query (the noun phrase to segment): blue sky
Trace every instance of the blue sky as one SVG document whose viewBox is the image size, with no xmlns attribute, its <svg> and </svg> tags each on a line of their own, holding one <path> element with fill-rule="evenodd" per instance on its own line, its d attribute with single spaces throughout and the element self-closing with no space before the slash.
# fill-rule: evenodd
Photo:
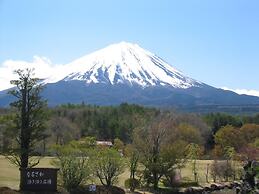
<svg viewBox="0 0 259 194">
<path fill-rule="evenodd" d="M 142 47 L 155 53 L 172 65 L 191 77 L 216 87 L 226 87 L 234 89 L 250 89 L 259 90 L 259 1 L 254 0 L 137 0 L 36 0 L 0 0 L 0 71 L 5 72 L 1 70 L 7 60 L 18 61 L 32 61 L 34 55 L 48 58 L 52 64 L 64 64 L 113 43 L 124 41 L 136 43 Z"/>
</svg>

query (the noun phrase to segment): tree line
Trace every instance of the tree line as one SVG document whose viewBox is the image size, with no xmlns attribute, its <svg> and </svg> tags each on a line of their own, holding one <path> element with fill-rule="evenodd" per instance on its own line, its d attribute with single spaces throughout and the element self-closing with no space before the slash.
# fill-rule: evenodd
<svg viewBox="0 0 259 194">
<path fill-rule="evenodd" d="M 78 105 L 67 104 L 52 108 L 46 108 L 44 124 L 46 129 L 42 135 L 43 140 L 38 145 L 37 152 L 40 154 L 49 154 L 49 147 L 54 144 L 64 145 L 73 140 L 77 140 L 82 137 L 91 136 L 99 140 L 109 140 L 113 141 L 117 137 L 125 143 L 131 143 L 134 129 L 138 128 L 152 121 L 156 115 L 160 114 L 161 110 L 158 109 L 145 107 L 138 105 L 124 103 L 117 106 L 106 106 L 106 107 L 82 104 Z M 252 127 L 259 124 L 259 114 L 254 116 L 235 116 L 222 113 L 211 113 L 206 115 L 186 114 L 173 112 L 178 124 L 177 128 L 182 131 L 186 131 L 186 135 L 193 139 L 196 137 L 189 134 L 197 133 L 197 130 L 190 127 L 198 126 L 202 131 L 205 152 L 208 153 L 215 147 L 215 134 L 222 128 L 228 125 L 233 127 L 236 129 L 248 124 L 255 124 L 253 125 L 247 125 Z M 15 143 L 15 139 L 17 132 L 14 128 L 14 121 L 16 112 L 13 108 L 5 109 L 1 108 L 0 111 L 0 152 L 4 152 Z M 248 128 L 245 132 L 249 133 Z"/>
</svg>

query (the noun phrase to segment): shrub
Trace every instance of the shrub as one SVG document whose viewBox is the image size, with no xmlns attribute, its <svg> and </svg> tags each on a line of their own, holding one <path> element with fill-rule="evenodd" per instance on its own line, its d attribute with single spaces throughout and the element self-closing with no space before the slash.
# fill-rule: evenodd
<svg viewBox="0 0 259 194">
<path fill-rule="evenodd" d="M 198 182 L 192 181 L 177 182 L 173 181 L 174 182 L 170 182 L 166 179 L 162 179 L 164 180 L 162 181 L 165 187 L 177 188 L 182 187 L 186 188 L 189 187 L 194 187 L 199 186 Z"/>
<path fill-rule="evenodd" d="M 130 179 L 125 180 L 125 187 L 130 189 L 130 191 L 134 192 L 135 189 L 139 187 L 140 183 L 139 180 L 132 178 L 128 178 Z"/>
<path fill-rule="evenodd" d="M 57 160 L 54 160 L 52 163 L 60 169 L 59 172 L 62 184 L 67 191 L 71 192 L 79 188 L 79 185 L 83 183 L 90 176 L 88 164 L 89 164 L 88 158 L 86 157 L 86 153 L 79 149 L 71 146 L 72 145 L 68 145 L 66 146 L 62 146 L 64 147 L 58 146 L 56 147 L 57 155 Z"/>
<path fill-rule="evenodd" d="M 124 169 L 124 165 L 125 163 L 119 152 L 111 148 L 98 148 L 100 149 L 96 149 L 93 155 L 93 169 L 92 169 L 95 176 L 99 179 L 102 184 L 103 185 L 109 187 L 113 185 L 117 180 L 119 175 L 123 173 Z"/>
<path fill-rule="evenodd" d="M 216 161 L 216 160 L 212 163 L 211 168 L 211 174 L 213 178 L 214 182 L 216 182 L 217 177 L 221 179 L 225 179 L 223 180 L 228 181 L 228 178 L 233 176 L 234 171 L 230 163 L 231 162 L 223 161 Z"/>
</svg>

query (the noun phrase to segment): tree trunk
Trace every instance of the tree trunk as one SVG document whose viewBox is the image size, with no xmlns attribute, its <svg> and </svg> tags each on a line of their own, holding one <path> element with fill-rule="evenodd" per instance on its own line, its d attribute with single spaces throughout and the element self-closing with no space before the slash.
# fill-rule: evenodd
<svg viewBox="0 0 259 194">
<path fill-rule="evenodd" d="M 29 140 L 30 132 L 28 126 L 29 126 L 28 115 L 28 108 L 27 99 L 28 101 L 27 92 L 27 80 L 25 80 L 25 86 L 22 92 L 22 98 L 21 117 L 21 140 L 20 151 L 21 165 L 21 169 L 20 173 L 22 173 L 22 170 L 28 167 L 29 149 Z M 22 185 L 23 181 L 24 183 L 23 176 L 20 176 L 20 190 L 23 190 Z"/>
<path fill-rule="evenodd" d="M 22 184 L 24 180 L 23 181 L 22 170 L 20 167 L 20 180 L 19 189 L 22 190 L 23 190 Z"/>
<path fill-rule="evenodd" d="M 111 185 L 111 178 L 109 177 L 106 178 L 107 187 L 110 187 Z"/>
<path fill-rule="evenodd" d="M 46 151 L 46 137 L 44 137 L 43 142 L 43 154 L 45 157 Z"/>
<path fill-rule="evenodd" d="M 154 175 L 154 188 L 153 186 L 154 190 L 156 190 L 158 189 L 158 177 L 157 173 L 152 174 Z"/>
<path fill-rule="evenodd" d="M 209 183 L 208 176 L 209 178 L 209 164 L 207 164 L 206 175 L 206 182 Z"/>
<path fill-rule="evenodd" d="M 226 163 L 227 166 L 226 177 L 225 181 L 228 182 L 229 174 L 229 169 L 230 171 L 229 166 L 229 160 L 227 158 L 227 165 Z"/>
</svg>

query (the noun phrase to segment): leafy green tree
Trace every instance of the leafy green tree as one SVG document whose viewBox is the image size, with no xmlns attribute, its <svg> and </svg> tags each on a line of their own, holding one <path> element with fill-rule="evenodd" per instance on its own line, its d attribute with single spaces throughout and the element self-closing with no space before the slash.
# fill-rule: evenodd
<svg viewBox="0 0 259 194">
<path fill-rule="evenodd" d="M 212 128 L 213 134 L 214 134 L 221 128 L 227 125 L 231 125 L 235 127 L 241 127 L 243 124 L 241 118 L 240 118 L 236 116 L 231 115 L 224 113 L 211 113 L 206 115 L 205 115 L 204 119 Z"/>
<path fill-rule="evenodd" d="M 202 151 L 201 147 L 198 144 L 192 143 L 187 146 L 187 158 L 192 160 L 192 169 L 194 177 L 194 181 L 197 182 L 198 182 L 198 176 L 196 164 L 197 160 L 201 156 L 202 152 Z"/>
<path fill-rule="evenodd" d="M 133 193 L 135 189 L 138 185 L 139 187 L 139 180 L 136 179 L 136 173 L 138 168 L 138 164 L 140 155 L 137 149 L 131 144 L 127 144 L 124 151 L 126 157 L 128 158 L 130 174 L 129 180 L 128 178 L 125 182 L 125 185 L 130 188 L 130 189 Z"/>
<path fill-rule="evenodd" d="M 50 120 L 49 124 L 49 128 L 48 133 L 51 134 L 49 140 L 50 141 L 51 141 L 57 145 L 64 145 L 68 143 L 73 140 L 81 138 L 80 137 L 80 131 L 77 125 L 69 120 L 69 119 L 64 117 L 56 116 L 53 115 Z"/>
<path fill-rule="evenodd" d="M 191 125 L 186 123 L 180 123 L 176 128 L 173 135 L 174 137 L 174 139 L 180 139 L 188 143 L 192 143 L 199 144 L 199 145 L 203 143 L 202 141 L 203 141 L 200 131 L 198 129 Z M 191 134 L 193 135 L 190 135 Z"/>
<path fill-rule="evenodd" d="M 11 156 L 7 158 L 12 162 L 16 164 L 21 168 L 26 168 L 29 166 L 34 166 L 38 164 L 40 160 L 34 161 L 30 160 L 30 158 L 34 152 L 35 147 L 44 137 L 46 115 L 45 113 L 46 101 L 42 100 L 40 93 L 43 89 L 41 84 L 39 84 L 39 79 L 32 77 L 34 76 L 33 69 L 28 69 L 24 70 L 16 70 L 15 73 L 20 77 L 16 80 L 12 80 L 11 84 L 15 85 L 15 88 L 9 92 L 13 96 L 17 99 L 13 102 L 10 105 L 17 110 L 17 112 L 14 120 L 15 124 L 15 130 L 17 130 L 17 142 L 19 147 L 11 149 L 9 153 Z"/>
<path fill-rule="evenodd" d="M 252 144 L 253 146 L 259 149 L 259 138 L 258 136 Z"/>
<path fill-rule="evenodd" d="M 123 142 L 118 138 L 116 138 L 115 137 L 114 142 L 113 146 L 114 144 L 114 149 L 115 149 L 120 152 L 122 153 L 124 149 L 124 147 L 125 147 Z"/>
<path fill-rule="evenodd" d="M 184 152 L 186 144 L 184 141 L 175 141 L 172 139 L 172 135 L 174 127 L 174 117 L 169 113 L 160 113 L 150 124 L 143 128 L 137 129 L 134 134 L 134 142 L 140 154 L 140 162 L 145 166 L 144 172 L 144 176 L 148 184 L 152 183 L 155 190 L 157 190 L 159 181 L 162 176 L 170 174 L 177 165 L 181 163 L 184 156 Z"/>
<path fill-rule="evenodd" d="M 240 133 L 243 139 L 244 139 L 244 143 L 247 144 L 253 143 L 256 139 L 257 138 L 259 138 L 259 125 L 255 124 L 244 124 L 240 129 Z"/>
<path fill-rule="evenodd" d="M 130 177 L 131 179 L 135 179 L 135 175 L 137 171 L 139 159 L 140 155 L 138 151 L 132 144 L 128 144 L 127 146 L 126 144 L 125 151 L 125 155 L 128 159 L 129 161 Z"/>
<path fill-rule="evenodd" d="M 84 141 L 83 145 L 81 142 L 76 141 L 74 141 L 66 145 L 60 146 L 62 145 L 56 145 L 53 147 L 56 153 L 58 159 L 54 159 L 52 163 L 54 165 L 60 169 L 59 172 L 62 181 L 62 185 L 70 192 L 76 192 L 76 189 L 82 184 L 87 181 L 90 176 L 91 176 L 90 171 L 90 163 L 89 159 L 91 151 L 92 145 L 88 144 Z"/>
<path fill-rule="evenodd" d="M 211 128 L 211 133 L 207 140 L 206 148 L 211 149 L 214 147 L 215 143 L 214 136 L 218 131 L 221 128 L 225 126 L 230 125 L 236 128 L 242 127 L 243 123 L 240 117 L 234 116 L 224 113 L 211 113 L 204 116 L 205 123 L 206 122 Z"/>
<path fill-rule="evenodd" d="M 134 192 L 137 187 L 139 187 L 140 183 L 140 181 L 136 179 L 130 178 L 128 179 L 126 179 L 124 184 L 125 186 L 125 188 L 129 188 L 131 192 Z"/>
<path fill-rule="evenodd" d="M 4 154 L 14 146 L 16 142 L 14 139 L 15 139 L 17 132 L 17 130 L 12 130 L 15 128 L 14 123 L 13 121 L 15 117 L 14 117 L 15 115 L 11 113 L 8 114 L 0 115 L 0 153 Z"/>
<path fill-rule="evenodd" d="M 161 161 L 162 168 L 162 172 L 166 179 L 168 184 L 172 186 L 173 188 L 175 181 L 176 170 L 178 169 L 180 170 L 185 165 L 186 161 L 186 147 L 187 145 L 185 141 L 179 140 L 175 140 L 174 142 L 164 146 L 162 150 L 161 155 L 162 160 Z"/>
<path fill-rule="evenodd" d="M 118 179 L 118 176 L 123 173 L 124 169 L 125 163 L 123 159 L 120 155 L 119 152 L 111 148 L 98 148 L 93 155 L 93 169 L 92 169 L 94 174 L 100 181 L 103 185 L 109 187 L 113 185 Z"/>
<path fill-rule="evenodd" d="M 232 147 L 236 150 L 244 146 L 243 145 L 245 144 L 243 136 L 241 134 L 239 129 L 234 127 L 230 125 L 227 125 L 218 130 L 214 137 L 215 137 L 215 142 L 218 146 L 219 144 L 224 151 L 224 148 L 228 146 Z"/>
<path fill-rule="evenodd" d="M 160 179 L 163 175 L 162 169 L 163 163 L 162 165 L 161 148 L 163 143 L 165 142 L 166 134 L 168 127 L 164 121 L 162 116 L 160 114 L 150 125 L 145 128 L 135 132 L 135 139 L 134 139 L 136 146 L 141 154 L 141 161 L 145 168 L 144 172 L 145 178 L 147 181 L 147 183 L 151 183 L 154 185 L 154 189 L 157 190 L 158 188 L 158 183 Z"/>
<path fill-rule="evenodd" d="M 225 126 L 218 130 L 218 131 L 215 135 L 215 141 L 216 145 L 220 145 L 223 151 L 227 146 L 232 147 L 233 147 L 236 152 L 239 152 L 243 147 L 247 147 L 254 143 L 257 137 L 258 139 L 259 135 L 259 125 L 253 124 L 246 124 L 241 127 L 242 128 L 237 128 L 230 125 Z"/>
<path fill-rule="evenodd" d="M 245 124 L 250 124 L 248 123 L 253 124 L 259 124 L 259 114 L 255 114 L 257 115 L 249 116 L 243 116 L 242 119 Z"/>
<path fill-rule="evenodd" d="M 229 146 L 228 146 L 224 148 L 224 153 L 226 160 L 227 165 L 226 166 L 231 169 L 227 169 L 225 174 L 226 180 L 227 182 L 228 180 L 228 179 L 232 174 L 233 176 L 234 181 L 236 178 L 236 167 L 235 160 L 236 152 L 234 148 Z"/>
</svg>

